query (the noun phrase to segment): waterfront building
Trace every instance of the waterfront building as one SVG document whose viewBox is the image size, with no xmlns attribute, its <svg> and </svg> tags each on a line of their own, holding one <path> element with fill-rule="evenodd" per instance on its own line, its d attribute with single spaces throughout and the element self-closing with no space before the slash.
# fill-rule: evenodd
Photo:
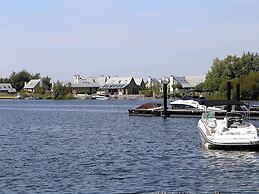
<svg viewBox="0 0 259 194">
<path fill-rule="evenodd" d="M 2 93 L 11 94 L 16 93 L 16 89 L 12 87 L 13 86 L 9 83 L 0 83 L 0 93 Z"/>
<path fill-rule="evenodd" d="M 105 83 L 100 89 L 105 91 L 106 94 L 117 95 L 121 96 L 122 95 L 134 95 L 139 94 L 139 87 L 135 82 L 133 77 L 109 77 Z"/>
<path fill-rule="evenodd" d="M 159 89 L 161 93 L 162 91 L 163 93 L 163 83 L 167 83 L 167 88 L 169 96 L 170 95 L 176 92 L 178 92 L 181 90 L 175 87 L 179 83 L 182 87 L 181 91 L 186 92 L 193 90 L 197 85 L 204 82 L 206 77 L 204 76 L 206 75 L 196 76 L 175 76 L 171 75 L 168 77 L 163 77 L 162 79 L 149 77 L 147 82 L 146 87 L 149 89 Z"/>
<path fill-rule="evenodd" d="M 44 79 L 39 78 L 41 79 L 32 79 L 28 82 L 29 83 L 25 82 L 23 90 L 26 91 L 31 92 L 35 92 L 35 89 L 38 87 L 42 88 L 45 92 L 46 91 L 50 90 L 50 87 L 42 80 Z"/>
<path fill-rule="evenodd" d="M 90 95 L 94 93 L 97 93 L 97 90 L 103 85 L 104 85 L 107 79 L 108 78 L 103 76 L 97 77 L 86 77 L 84 78 L 79 75 L 76 75 L 75 74 L 73 83 L 71 85 L 73 93 L 74 94 L 88 94 Z"/>
<path fill-rule="evenodd" d="M 82 77 L 79 75 L 75 75 L 74 78 L 73 82 L 71 85 L 73 92 L 75 95 L 80 94 L 86 94 L 90 95 L 96 93 L 108 94 L 115 95 L 124 95 L 139 94 L 139 91 L 145 89 L 145 84 L 143 79 L 141 78 L 137 78 L 136 80 L 132 77 L 126 77 L 110 76 L 88 77 Z"/>
</svg>

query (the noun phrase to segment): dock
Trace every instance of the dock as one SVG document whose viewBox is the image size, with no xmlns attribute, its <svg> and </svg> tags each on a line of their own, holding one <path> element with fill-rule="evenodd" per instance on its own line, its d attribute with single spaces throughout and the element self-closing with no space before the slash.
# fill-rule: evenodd
<svg viewBox="0 0 259 194">
<path fill-rule="evenodd" d="M 166 117 L 179 118 L 201 118 L 201 116 L 204 111 L 202 110 L 189 110 L 181 109 L 177 110 L 169 109 L 168 108 Z M 146 109 L 129 109 L 128 112 L 129 112 L 129 116 L 137 116 L 162 117 L 164 112 L 163 109 L 154 110 Z M 251 120 L 259 120 L 259 111 L 234 111 L 240 113 L 247 115 L 249 115 Z M 225 114 L 226 116 L 226 111 L 215 111 L 215 117 L 218 118 L 224 118 Z"/>
</svg>

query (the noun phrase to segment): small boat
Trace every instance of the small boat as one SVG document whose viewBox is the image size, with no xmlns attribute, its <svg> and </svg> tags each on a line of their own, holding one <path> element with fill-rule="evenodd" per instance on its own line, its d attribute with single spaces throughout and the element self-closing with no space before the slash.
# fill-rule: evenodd
<svg viewBox="0 0 259 194">
<path fill-rule="evenodd" d="M 109 96 L 105 95 L 93 95 L 89 98 L 92 100 L 109 100 Z"/>
<path fill-rule="evenodd" d="M 201 104 L 200 103 L 200 102 L 204 103 L 205 101 L 206 100 L 200 101 L 193 99 L 179 99 L 174 101 L 173 100 L 170 104 L 172 107 L 172 109 L 177 109 L 194 110 L 205 110 L 206 108 L 206 106 L 205 106 Z M 212 107 L 207 107 L 207 111 L 208 110 L 220 111 L 223 109 L 216 107 L 214 107 L 210 106 Z"/>
<path fill-rule="evenodd" d="M 259 129 L 249 122 L 249 120 L 244 113 L 236 112 L 227 112 L 223 119 L 215 119 L 215 112 L 211 111 L 207 111 L 202 114 L 202 118 L 198 122 L 198 126 L 197 126 L 201 139 L 202 143 L 206 148 L 211 149 L 221 149 L 234 150 L 238 149 L 247 150 L 259 150 Z M 236 102 L 239 103 L 241 102 Z"/>
<path fill-rule="evenodd" d="M 163 105 L 162 107 L 161 103 L 157 103 L 151 102 L 150 103 L 146 103 L 135 108 L 137 110 L 148 110 L 152 111 L 163 110 Z"/>
</svg>

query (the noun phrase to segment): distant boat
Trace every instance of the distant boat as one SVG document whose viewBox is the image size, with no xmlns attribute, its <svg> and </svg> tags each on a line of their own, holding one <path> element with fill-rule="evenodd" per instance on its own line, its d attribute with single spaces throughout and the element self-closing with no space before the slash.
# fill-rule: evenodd
<svg viewBox="0 0 259 194">
<path fill-rule="evenodd" d="M 215 112 L 211 111 L 207 111 L 202 114 L 202 118 L 198 121 L 198 125 L 197 127 L 203 144 L 206 148 L 211 149 L 231 149 L 235 150 L 236 149 L 259 150 L 259 130 L 245 118 L 245 115 L 240 113 L 234 112 L 227 112 L 224 119 L 215 119 Z M 227 101 L 222 102 L 218 101 L 215 105 L 223 104 L 232 105 L 244 105 L 238 101 L 234 104 L 231 102 L 225 102 Z"/>
<path fill-rule="evenodd" d="M 172 109 L 182 109 L 193 110 L 191 109 L 196 110 L 205 110 L 206 108 L 205 106 L 200 104 L 200 102 L 204 102 L 206 100 L 202 99 L 204 101 L 195 100 L 197 99 L 185 98 L 181 98 L 183 99 L 179 99 L 171 102 L 170 104 L 172 107 Z M 221 108 L 215 107 L 207 107 L 207 110 L 221 111 Z"/>
<path fill-rule="evenodd" d="M 135 108 L 137 110 L 148 110 L 153 111 L 162 110 L 164 109 L 162 105 L 160 104 L 162 103 L 157 103 L 149 102 L 151 103 L 146 103 Z"/>
<path fill-rule="evenodd" d="M 93 95 L 89 98 L 92 100 L 109 100 L 110 99 L 109 96 L 105 95 Z"/>
</svg>

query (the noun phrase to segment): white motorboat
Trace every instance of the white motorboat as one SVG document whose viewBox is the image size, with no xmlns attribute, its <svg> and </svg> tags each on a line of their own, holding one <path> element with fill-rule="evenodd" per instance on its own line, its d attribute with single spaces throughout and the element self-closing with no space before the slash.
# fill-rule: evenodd
<svg viewBox="0 0 259 194">
<path fill-rule="evenodd" d="M 202 114 L 202 118 L 198 121 L 198 130 L 201 137 L 202 143 L 206 148 L 211 149 L 242 149 L 255 150 L 259 150 L 259 130 L 252 124 L 247 120 L 243 114 L 236 112 L 227 112 L 226 116 L 222 119 L 215 119 L 215 112 L 209 111 Z"/>
<path fill-rule="evenodd" d="M 200 110 L 205 110 L 206 108 L 206 106 L 200 104 L 198 101 L 194 100 L 186 100 L 181 99 L 173 101 L 169 104 L 172 106 L 172 109 L 186 109 L 191 110 L 189 109 Z M 221 108 L 213 107 L 207 107 L 207 110 L 221 111 Z"/>
<path fill-rule="evenodd" d="M 92 100 L 109 100 L 109 97 L 105 95 L 93 95 L 89 98 Z"/>
</svg>

